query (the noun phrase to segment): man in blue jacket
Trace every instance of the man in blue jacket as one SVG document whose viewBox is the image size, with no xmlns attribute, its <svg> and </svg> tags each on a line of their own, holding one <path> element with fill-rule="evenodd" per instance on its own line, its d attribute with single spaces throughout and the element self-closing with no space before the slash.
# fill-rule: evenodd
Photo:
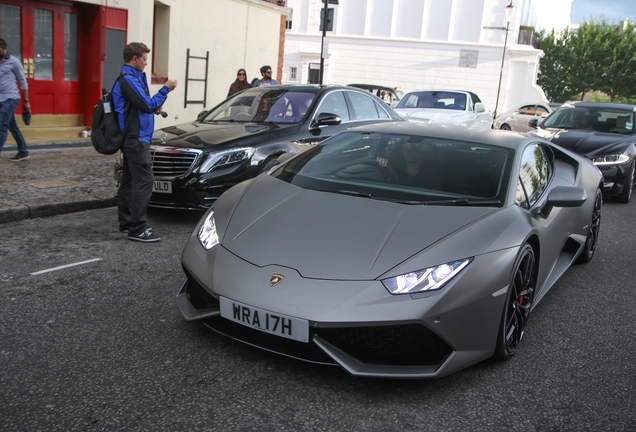
<svg viewBox="0 0 636 432">
<path fill-rule="evenodd" d="M 123 171 L 118 194 L 118 219 L 120 232 L 128 234 L 128 239 L 143 242 L 155 242 L 161 240 L 147 225 L 147 209 L 153 187 L 153 179 L 152 164 L 149 147 L 154 129 L 154 115 L 160 113 L 169 92 L 176 88 L 176 80 L 167 80 L 164 86 L 151 98 L 146 76 L 143 72 L 147 64 L 147 60 L 150 49 L 143 43 L 134 42 L 127 45 L 123 50 L 124 63 L 121 74 L 114 85 L 112 93 L 113 106 L 117 116 L 119 128 L 124 133 L 122 150 L 124 157 Z"/>
</svg>

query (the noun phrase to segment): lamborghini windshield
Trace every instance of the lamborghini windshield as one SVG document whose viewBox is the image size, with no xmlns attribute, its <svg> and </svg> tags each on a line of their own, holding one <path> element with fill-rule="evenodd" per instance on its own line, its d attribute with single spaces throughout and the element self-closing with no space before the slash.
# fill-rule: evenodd
<svg viewBox="0 0 636 432">
<path fill-rule="evenodd" d="M 500 206 L 504 201 L 508 187 L 513 155 L 513 150 L 477 143 L 443 139 L 425 136 L 351 131 L 340 134 L 310 149 L 273 172 L 273 176 L 303 188 L 411 204 L 478 205 Z"/>
<path fill-rule="evenodd" d="M 294 91 L 283 88 L 276 88 L 270 89 L 259 87 L 246 90 L 227 100 L 199 121 L 206 122 L 246 122 L 269 123 L 296 123 L 301 121 L 309 109 L 316 95 L 312 92 Z"/>
</svg>

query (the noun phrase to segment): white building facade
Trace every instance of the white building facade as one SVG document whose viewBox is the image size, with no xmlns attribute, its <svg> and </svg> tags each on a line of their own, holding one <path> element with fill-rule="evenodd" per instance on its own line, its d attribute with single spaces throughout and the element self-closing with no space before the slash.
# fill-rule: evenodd
<svg viewBox="0 0 636 432">
<path fill-rule="evenodd" d="M 79 132 L 91 124 L 92 111 L 104 88 L 109 91 L 120 72 L 123 62 L 123 49 L 129 42 L 143 42 L 151 49 L 146 70 L 151 93 L 158 91 L 168 77 L 178 81 L 178 87 L 171 93 L 163 108 L 170 114 L 167 118 L 157 117 L 156 126 L 162 127 L 196 118 L 201 110 L 210 108 L 224 100 L 239 68 L 245 68 L 249 79 L 260 78 L 259 67 L 269 64 L 277 77 L 282 59 L 282 44 L 285 34 L 285 17 L 290 11 L 278 0 L 0 0 L 0 36 L 8 42 L 10 53 L 20 59 L 25 66 L 35 125 L 46 117 L 45 125 L 71 127 L 76 138 L 81 137 Z M 53 137 L 55 131 L 48 131 Z"/>
<path fill-rule="evenodd" d="M 523 103 L 547 101 L 543 91 L 536 84 L 539 62 L 544 53 L 529 44 L 519 44 L 520 26 L 536 26 L 537 14 L 532 0 L 408 0 L 328 0 L 328 16 L 324 60 L 323 84 L 366 83 L 400 88 L 404 91 L 419 89 L 461 89 L 476 93 L 486 105 L 488 110 L 501 112 Z M 325 0 L 288 0 L 286 6 L 292 10 L 287 19 L 282 77 L 283 83 L 293 84 L 316 83 L 321 60 L 322 36 L 321 21 Z M 554 2 L 571 4 L 571 0 L 553 0 Z"/>
</svg>

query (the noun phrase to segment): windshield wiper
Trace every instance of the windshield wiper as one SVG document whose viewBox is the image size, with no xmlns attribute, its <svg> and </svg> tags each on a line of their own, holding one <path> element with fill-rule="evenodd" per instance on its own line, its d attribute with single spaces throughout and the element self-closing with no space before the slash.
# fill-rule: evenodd
<svg viewBox="0 0 636 432">
<path fill-rule="evenodd" d="M 448 206 L 457 205 L 461 206 L 464 205 L 478 205 L 476 206 L 485 205 L 500 205 L 502 201 L 498 200 L 471 200 L 464 198 L 459 199 L 455 199 L 435 201 L 422 202 L 423 205 L 450 205 Z"/>
<path fill-rule="evenodd" d="M 348 190 L 344 190 L 324 189 L 317 189 L 317 191 L 322 192 L 334 193 L 339 194 L 369 198 L 373 197 L 372 196 L 372 195 L 368 193 L 364 193 L 356 191 Z"/>
</svg>

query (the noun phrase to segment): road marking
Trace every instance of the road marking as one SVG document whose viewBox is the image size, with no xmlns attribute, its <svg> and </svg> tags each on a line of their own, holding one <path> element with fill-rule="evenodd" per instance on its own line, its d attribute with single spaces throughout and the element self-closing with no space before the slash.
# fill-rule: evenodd
<svg viewBox="0 0 636 432">
<path fill-rule="evenodd" d="M 43 274 L 49 272 L 56 271 L 62 269 L 71 267 L 84 264 L 102 260 L 101 258 L 97 258 L 89 260 L 88 260 L 71 264 L 69 264 L 61 266 L 43 270 L 36 272 L 30 274 L 32 275 L 38 275 Z"/>
</svg>

